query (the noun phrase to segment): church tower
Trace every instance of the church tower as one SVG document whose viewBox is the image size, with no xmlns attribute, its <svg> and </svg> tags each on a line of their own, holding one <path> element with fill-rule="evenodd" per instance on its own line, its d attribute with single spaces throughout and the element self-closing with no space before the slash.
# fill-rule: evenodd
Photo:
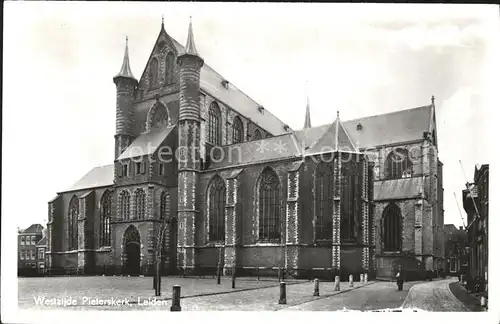
<svg viewBox="0 0 500 324">
<path fill-rule="evenodd" d="M 117 93 L 116 102 L 116 122 L 115 145 L 115 161 L 121 154 L 130 144 L 133 136 L 133 124 L 134 120 L 133 109 L 134 92 L 138 82 L 133 75 L 130 66 L 128 48 L 128 36 L 126 40 L 125 52 L 121 70 L 113 79 L 116 86 Z"/>
<path fill-rule="evenodd" d="M 184 52 L 176 58 L 180 68 L 180 102 L 178 128 L 178 231 L 178 267 L 185 271 L 193 271 L 196 264 L 195 255 L 195 228 L 198 215 L 200 202 L 199 193 L 200 151 L 200 71 L 205 61 L 198 54 L 195 46 L 192 25 L 190 20 L 186 47 Z"/>
</svg>

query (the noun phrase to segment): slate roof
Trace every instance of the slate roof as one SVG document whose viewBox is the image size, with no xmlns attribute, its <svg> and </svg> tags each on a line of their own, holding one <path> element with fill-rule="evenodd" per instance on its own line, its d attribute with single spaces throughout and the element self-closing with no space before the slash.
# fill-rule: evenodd
<svg viewBox="0 0 500 324">
<path fill-rule="evenodd" d="M 92 169 L 83 177 L 71 187 L 63 192 L 82 190 L 86 189 L 98 187 L 109 186 L 113 185 L 114 177 L 114 166 L 112 163 L 111 165 L 99 166 Z"/>
<path fill-rule="evenodd" d="M 420 107 L 367 117 L 343 121 L 342 124 L 355 146 L 359 149 L 373 148 L 377 146 L 394 144 L 413 141 L 423 138 L 423 132 L 428 131 L 430 125 L 432 110 L 432 105 Z M 305 147 L 312 145 L 315 141 L 327 131 L 331 124 L 327 124 L 307 129 L 300 130 L 295 132 L 298 139 L 304 142 Z M 361 130 L 357 129 L 359 123 L 361 126 Z"/>
<path fill-rule="evenodd" d="M 176 126 L 172 124 L 171 126 L 154 128 L 149 131 L 138 136 L 126 150 L 119 156 L 118 160 L 121 160 L 136 157 L 147 155 L 154 153 Z"/>
<path fill-rule="evenodd" d="M 39 233 L 43 231 L 44 227 L 40 224 L 33 224 L 28 227 L 28 228 L 21 232 L 26 233 Z"/>
<path fill-rule="evenodd" d="M 276 136 L 286 133 L 284 126 L 287 125 L 274 115 L 265 109 L 260 112 L 258 108 L 260 105 L 232 84 L 227 88 L 222 84 L 222 81 L 228 81 L 205 62 L 200 72 L 200 83 L 201 89 L 205 91 L 228 106 L 249 119 L 254 123 Z M 183 53 L 185 50 L 181 44 L 169 35 L 178 53 Z"/>
<path fill-rule="evenodd" d="M 45 236 L 35 245 L 47 245 L 47 236 Z"/>
<path fill-rule="evenodd" d="M 420 193 L 423 187 L 423 179 L 420 177 L 413 177 L 411 178 L 406 178 L 390 180 L 378 181 L 374 182 L 374 201 L 387 200 L 393 199 L 414 198 L 420 197 L 422 195 Z"/>
<path fill-rule="evenodd" d="M 211 164 L 210 163 L 209 169 L 213 169 L 243 165 L 289 158 L 301 156 L 300 146 L 294 134 L 289 133 L 280 136 L 272 137 L 260 140 L 240 143 L 232 145 L 223 146 L 221 156 L 216 156 Z"/>
<path fill-rule="evenodd" d="M 359 152 L 351 140 L 351 139 L 340 121 L 341 120 L 337 117 L 336 121 L 330 125 L 330 126 L 318 140 L 314 143 L 313 143 L 311 148 L 307 149 L 306 155 L 310 155 L 322 153 L 333 152 L 340 152 L 359 153 Z"/>
</svg>

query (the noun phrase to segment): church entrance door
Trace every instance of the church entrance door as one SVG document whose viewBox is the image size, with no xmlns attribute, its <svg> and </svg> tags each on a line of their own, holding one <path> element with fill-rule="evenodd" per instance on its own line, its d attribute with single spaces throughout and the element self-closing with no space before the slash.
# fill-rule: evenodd
<svg viewBox="0 0 500 324">
<path fill-rule="evenodd" d="M 132 275 L 139 275 L 140 273 L 141 253 L 140 234 L 135 226 L 130 226 L 126 231 L 124 235 L 124 249 L 125 247 L 124 256 L 124 270 L 125 274 Z"/>
</svg>

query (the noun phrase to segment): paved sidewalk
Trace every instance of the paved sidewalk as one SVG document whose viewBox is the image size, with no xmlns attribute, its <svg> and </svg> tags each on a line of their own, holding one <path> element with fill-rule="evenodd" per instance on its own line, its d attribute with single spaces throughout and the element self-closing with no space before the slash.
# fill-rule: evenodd
<svg viewBox="0 0 500 324">
<path fill-rule="evenodd" d="M 443 279 L 445 280 L 440 280 L 422 283 L 414 286 L 410 289 L 409 293 L 403 305 L 403 309 L 418 309 L 427 311 L 444 312 L 452 311 L 455 312 L 466 312 L 470 310 L 456 298 L 449 288 L 450 283 L 454 282 L 454 279 Z"/>
<path fill-rule="evenodd" d="M 116 306 L 110 306 L 88 305 L 87 299 L 91 298 L 103 300 L 108 299 L 129 299 L 131 304 L 137 304 L 138 298 L 145 299 L 154 298 L 153 281 L 152 277 L 118 277 L 91 276 L 87 277 L 60 277 L 18 278 L 18 305 L 22 309 L 116 309 Z M 252 280 L 248 278 L 237 279 L 235 290 L 231 286 L 231 278 L 221 278 L 221 285 L 216 285 L 216 279 L 202 279 L 175 277 L 162 277 L 161 286 L 162 295 L 156 299 L 162 300 L 171 298 L 173 285 L 181 285 L 181 297 L 190 297 L 202 295 L 226 294 L 230 295 L 238 291 L 280 286 L 278 280 Z M 47 299 L 75 299 L 77 304 L 73 306 L 47 305 L 36 304 L 41 298 Z M 293 282 L 306 282 L 297 280 Z"/>
<path fill-rule="evenodd" d="M 345 311 L 349 310 L 364 311 L 374 311 L 399 309 L 403 303 L 410 289 L 414 285 L 419 282 L 408 282 L 404 284 L 402 291 L 398 291 L 396 283 L 384 281 L 379 281 L 343 294 L 339 294 L 309 302 L 303 303 L 299 305 L 287 308 L 284 310 L 299 311 Z"/>
<path fill-rule="evenodd" d="M 479 298 L 473 295 L 474 294 L 469 294 L 465 288 L 461 286 L 459 282 L 455 281 L 456 282 L 451 282 L 449 285 L 450 290 L 456 298 L 462 302 L 470 311 L 483 311 L 483 310 L 480 303 L 480 296 Z"/>
</svg>

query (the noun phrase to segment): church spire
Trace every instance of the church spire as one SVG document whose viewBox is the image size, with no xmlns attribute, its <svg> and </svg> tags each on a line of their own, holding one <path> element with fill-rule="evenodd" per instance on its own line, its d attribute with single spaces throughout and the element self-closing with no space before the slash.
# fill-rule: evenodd
<svg viewBox="0 0 500 324">
<path fill-rule="evenodd" d="M 194 40 L 192 24 L 191 18 L 190 16 L 190 20 L 188 32 L 188 36 L 184 54 L 199 56 L 198 52 L 197 52 Z"/>
<path fill-rule="evenodd" d="M 311 124 L 310 111 L 309 97 L 307 95 L 307 100 L 306 111 L 305 120 L 304 129 L 309 128 L 311 128 Z"/>
<path fill-rule="evenodd" d="M 132 73 L 130 66 L 129 58 L 128 43 L 128 37 L 126 37 L 126 41 L 125 52 L 121 69 L 119 73 L 115 76 L 115 78 L 119 77 L 130 78 L 136 80 Z"/>
</svg>

